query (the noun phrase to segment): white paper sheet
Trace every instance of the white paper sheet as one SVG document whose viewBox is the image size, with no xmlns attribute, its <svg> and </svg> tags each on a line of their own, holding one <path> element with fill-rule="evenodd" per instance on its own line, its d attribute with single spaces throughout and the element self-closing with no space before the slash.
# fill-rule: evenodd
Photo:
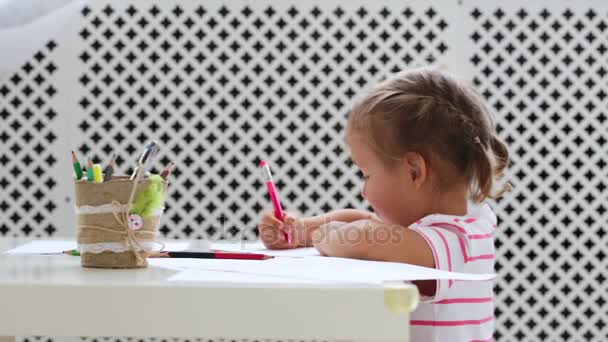
<svg viewBox="0 0 608 342">
<path fill-rule="evenodd" d="M 176 242 L 171 242 L 163 241 L 165 246 L 163 250 L 168 251 L 183 251 L 189 248 L 190 243 L 186 241 Z"/>
<path fill-rule="evenodd" d="M 206 259 L 184 258 L 148 258 L 148 265 L 176 270 L 199 270 L 220 271 L 239 272 L 240 268 L 252 267 L 257 268 L 263 267 L 269 263 L 275 263 L 279 258 L 264 260 L 248 260 L 226 259 Z M 256 274 L 254 271 L 249 274 Z"/>
<path fill-rule="evenodd" d="M 328 283 L 322 281 L 303 279 L 296 279 L 280 277 L 233 272 L 213 271 L 190 269 L 188 270 L 182 271 L 169 278 L 168 281 L 181 282 L 196 282 L 219 283 L 230 283 L 263 284 L 311 284 Z"/>
<path fill-rule="evenodd" d="M 246 260 L 187 259 L 169 258 L 148 259 L 151 265 L 178 270 L 197 270 L 224 271 L 306 280 L 315 280 L 342 283 L 380 284 L 387 281 L 406 281 L 436 279 L 446 279 L 478 281 L 492 280 L 495 274 L 470 274 L 449 272 L 400 263 L 367 261 L 339 258 L 322 257 L 284 258 L 279 258 L 258 261 Z"/>
<path fill-rule="evenodd" d="M 273 256 L 290 257 L 299 257 L 320 256 L 320 253 L 314 248 L 299 248 L 283 250 L 268 250 L 261 241 L 257 242 L 220 242 L 211 244 L 210 249 L 237 252 L 260 253 Z"/>
<path fill-rule="evenodd" d="M 59 254 L 67 250 L 77 249 L 77 242 L 73 240 L 35 240 L 3 253 L 6 254 Z M 165 250 L 176 251 L 181 251 L 187 249 L 190 243 L 186 241 L 179 241 L 177 242 L 164 242 L 165 246 Z"/>
<path fill-rule="evenodd" d="M 70 240 L 35 240 L 10 250 L 3 253 L 6 254 L 56 254 L 68 250 L 76 249 L 77 245 L 76 241 Z"/>
</svg>

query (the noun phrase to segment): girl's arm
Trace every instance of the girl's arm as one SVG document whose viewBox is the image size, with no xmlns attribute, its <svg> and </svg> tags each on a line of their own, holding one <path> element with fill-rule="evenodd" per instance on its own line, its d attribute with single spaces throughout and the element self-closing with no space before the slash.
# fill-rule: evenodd
<svg viewBox="0 0 608 342">
<path fill-rule="evenodd" d="M 323 255 L 369 260 L 399 262 L 434 268 L 434 258 L 431 248 L 420 234 L 413 230 L 397 225 L 387 224 L 374 219 L 366 219 L 337 227 L 325 226 L 315 231 L 312 237 L 315 246 Z"/>
<path fill-rule="evenodd" d="M 301 231 L 296 233 L 301 236 L 298 239 L 298 245 L 302 247 L 313 247 L 312 235 L 318 228 L 330 222 L 335 221 L 349 223 L 362 220 L 377 219 L 376 215 L 370 212 L 352 209 L 344 209 L 342 210 L 337 210 L 326 214 L 310 217 L 301 218 L 296 229 Z"/>
<path fill-rule="evenodd" d="M 399 262 L 412 264 L 435 269 L 435 262 L 432 250 L 422 236 L 413 230 L 404 227 L 384 223 L 375 218 L 355 222 L 337 227 L 325 226 L 313 232 L 312 237 L 315 246 L 322 255 L 330 256 L 379 261 Z M 432 280 L 413 281 L 420 293 L 425 296 L 435 296 L 438 281 Z"/>
</svg>

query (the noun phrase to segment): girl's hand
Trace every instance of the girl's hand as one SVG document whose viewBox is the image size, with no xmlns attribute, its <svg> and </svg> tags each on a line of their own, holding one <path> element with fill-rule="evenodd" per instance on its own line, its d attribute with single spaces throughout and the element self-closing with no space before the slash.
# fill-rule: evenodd
<svg viewBox="0 0 608 342">
<path fill-rule="evenodd" d="M 300 247 L 300 241 L 302 237 L 302 226 L 299 219 L 294 215 L 286 213 L 284 222 L 282 222 L 275 217 L 273 212 L 267 212 L 262 217 L 258 226 L 260 237 L 265 246 L 270 249 L 287 249 Z M 291 243 L 288 242 L 286 234 L 291 234 Z"/>
</svg>

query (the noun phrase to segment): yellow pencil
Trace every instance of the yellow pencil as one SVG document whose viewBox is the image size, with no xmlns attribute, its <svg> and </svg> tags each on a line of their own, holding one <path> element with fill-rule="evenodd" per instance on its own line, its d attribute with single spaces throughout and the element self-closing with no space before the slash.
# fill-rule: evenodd
<svg viewBox="0 0 608 342">
<path fill-rule="evenodd" d="M 93 168 L 94 180 L 95 183 L 99 183 L 103 182 L 103 176 L 102 169 L 100 164 L 94 164 Z"/>
</svg>

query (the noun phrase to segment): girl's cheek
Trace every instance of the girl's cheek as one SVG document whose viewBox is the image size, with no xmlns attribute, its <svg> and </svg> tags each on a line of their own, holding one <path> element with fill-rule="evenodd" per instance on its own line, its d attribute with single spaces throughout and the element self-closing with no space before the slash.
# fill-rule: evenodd
<svg viewBox="0 0 608 342">
<path fill-rule="evenodd" d="M 369 202 L 372 207 L 375 207 L 377 204 L 377 195 L 378 194 L 374 193 L 374 188 L 369 186 L 369 184 L 368 183 L 365 187 L 365 194 L 364 198 Z"/>
</svg>

